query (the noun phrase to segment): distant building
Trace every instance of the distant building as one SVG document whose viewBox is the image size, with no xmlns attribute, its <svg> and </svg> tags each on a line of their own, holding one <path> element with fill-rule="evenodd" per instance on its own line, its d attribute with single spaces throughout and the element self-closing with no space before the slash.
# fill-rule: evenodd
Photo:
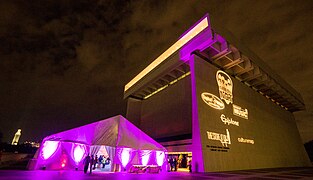
<svg viewBox="0 0 313 180">
<path fill-rule="evenodd" d="M 34 147 L 39 148 L 40 144 L 41 143 L 30 141 L 26 141 L 22 144 L 28 145 L 32 147 Z"/>
<path fill-rule="evenodd" d="M 17 132 L 16 132 L 11 144 L 14 145 L 18 145 L 18 142 L 21 135 L 21 129 L 18 129 Z"/>
<path fill-rule="evenodd" d="M 274 72 L 257 56 L 239 43 L 230 33 L 220 30 L 213 29 L 207 15 L 191 28 L 175 43 L 135 77 L 125 85 L 124 98 L 128 100 L 127 109 L 127 118 L 150 136 L 167 148 L 169 155 L 184 158 L 192 156 L 192 165 L 193 171 L 202 172 L 281 167 L 310 166 L 310 162 L 302 144 L 292 112 L 306 109 L 301 95 Z"/>
</svg>

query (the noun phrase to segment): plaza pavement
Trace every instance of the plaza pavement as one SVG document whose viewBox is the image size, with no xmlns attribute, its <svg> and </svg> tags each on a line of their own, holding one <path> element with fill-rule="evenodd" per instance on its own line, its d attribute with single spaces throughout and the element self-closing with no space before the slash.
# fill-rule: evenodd
<svg viewBox="0 0 313 180">
<path fill-rule="evenodd" d="M 141 174 L 119 173 L 111 173 L 95 172 L 91 174 L 85 174 L 81 171 L 50 171 L 46 170 L 32 171 L 8 170 L 0 170 L 0 180 L 64 180 L 68 179 L 79 180 L 96 180 L 100 179 L 117 180 L 170 180 L 174 179 L 185 180 L 217 179 L 240 179 L 253 180 L 264 179 L 268 180 L 279 179 L 304 179 L 313 180 L 313 167 L 305 167 L 301 168 L 285 168 L 265 169 L 234 171 L 227 172 L 205 173 L 172 172 L 166 172 L 158 174 L 147 174 L 149 173 Z"/>
</svg>

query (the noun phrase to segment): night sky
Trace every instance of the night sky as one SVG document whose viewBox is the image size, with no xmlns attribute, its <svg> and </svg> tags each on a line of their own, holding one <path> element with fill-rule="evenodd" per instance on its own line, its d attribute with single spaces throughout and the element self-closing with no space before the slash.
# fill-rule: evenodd
<svg viewBox="0 0 313 180">
<path fill-rule="evenodd" d="M 185 0 L 167 1 L 157 0 L 153 1 L 99 0 L 88 1 L 80 0 L 11 0 L 9 1 L 0 1 L 0 131 L 3 135 L 2 141 L 10 142 L 18 128 L 22 128 L 21 142 L 27 140 L 40 141 L 46 136 L 61 131 L 90 123 L 119 114 L 125 115 L 126 109 L 126 102 L 123 98 L 124 85 L 149 64 L 159 55 L 177 40 L 180 35 L 204 15 L 209 12 L 212 23 L 230 31 L 246 46 L 247 46 L 302 95 L 306 104 L 306 111 L 294 113 L 303 142 L 313 140 L 313 9 L 313 3 L 309 1 L 294 0 L 286 1 L 259 1 L 241 0 L 235 1 L 207 0 L 199 1 Z"/>
</svg>

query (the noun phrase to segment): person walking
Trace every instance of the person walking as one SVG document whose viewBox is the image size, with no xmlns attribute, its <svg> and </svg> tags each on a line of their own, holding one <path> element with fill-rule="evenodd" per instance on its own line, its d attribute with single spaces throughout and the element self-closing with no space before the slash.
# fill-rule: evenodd
<svg viewBox="0 0 313 180">
<path fill-rule="evenodd" d="M 90 175 L 92 172 L 94 159 L 94 155 L 91 155 L 90 162 Z"/>
<path fill-rule="evenodd" d="M 170 157 L 169 163 L 170 165 L 170 171 L 173 171 L 174 167 L 174 162 L 173 157 Z"/>
<path fill-rule="evenodd" d="M 174 167 L 174 171 L 177 171 L 177 160 L 178 159 L 174 158 L 173 163 Z"/>
<path fill-rule="evenodd" d="M 188 162 L 189 173 L 190 172 L 192 172 L 192 162 L 191 158 Z"/>
<path fill-rule="evenodd" d="M 89 153 L 85 158 L 83 162 L 84 164 L 84 173 L 86 174 L 88 170 L 88 167 L 90 163 L 90 158 Z"/>
<path fill-rule="evenodd" d="M 100 155 L 98 161 L 99 164 L 98 167 L 102 168 L 102 165 L 103 155 Z"/>
<path fill-rule="evenodd" d="M 94 159 L 93 166 L 93 170 L 97 169 L 96 168 L 97 162 L 98 164 L 98 159 L 97 154 Z"/>
</svg>

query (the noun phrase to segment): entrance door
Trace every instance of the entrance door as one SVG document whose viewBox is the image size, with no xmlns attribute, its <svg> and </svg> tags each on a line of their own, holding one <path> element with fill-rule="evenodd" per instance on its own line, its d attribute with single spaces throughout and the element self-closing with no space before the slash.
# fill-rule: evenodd
<svg viewBox="0 0 313 180">
<path fill-rule="evenodd" d="M 190 171 L 190 167 L 192 159 L 192 153 L 190 152 L 168 152 L 168 166 L 169 166 L 168 170 L 171 171 L 185 172 L 189 172 Z"/>
</svg>

